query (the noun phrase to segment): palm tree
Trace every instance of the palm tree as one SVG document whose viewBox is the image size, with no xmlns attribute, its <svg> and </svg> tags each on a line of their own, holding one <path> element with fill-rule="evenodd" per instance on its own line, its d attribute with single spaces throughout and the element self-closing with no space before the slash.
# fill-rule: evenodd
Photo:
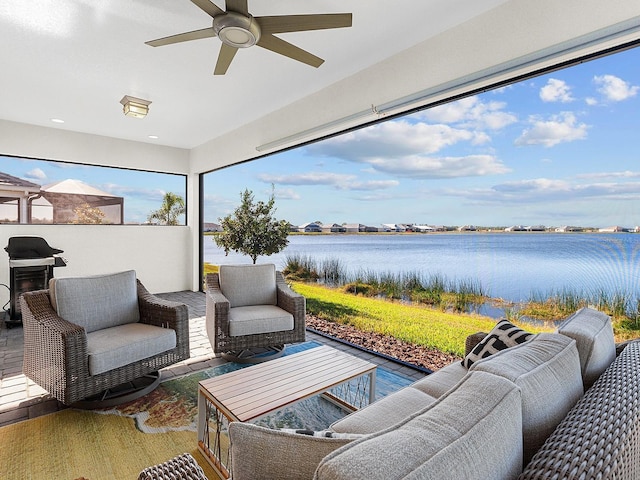
<svg viewBox="0 0 640 480">
<path fill-rule="evenodd" d="M 185 213 L 185 204 L 184 200 L 181 196 L 168 191 L 164 196 L 161 208 L 150 213 L 147 220 L 151 223 L 157 223 L 161 225 L 178 225 L 179 216 Z"/>
</svg>

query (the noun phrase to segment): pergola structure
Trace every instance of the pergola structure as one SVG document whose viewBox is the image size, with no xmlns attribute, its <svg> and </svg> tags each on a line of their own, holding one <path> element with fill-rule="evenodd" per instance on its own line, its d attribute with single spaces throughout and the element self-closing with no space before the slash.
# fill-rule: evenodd
<svg viewBox="0 0 640 480">
<path fill-rule="evenodd" d="M 0 155 L 5 155 L 182 174 L 187 177 L 187 225 L 182 227 L 134 226 L 0 225 L 2 236 L 40 234 L 65 251 L 69 264 L 64 274 L 79 275 L 134 268 L 152 293 L 201 288 L 201 232 L 200 203 L 202 174 L 339 132 L 458 98 L 622 49 L 636 47 L 640 41 L 640 3 L 636 0 L 537 0 L 406 0 L 401 2 L 319 1 L 248 2 L 248 11 L 255 16 L 352 12 L 353 26 L 346 28 L 279 34 L 281 38 L 326 60 L 318 69 L 256 46 L 239 50 L 225 75 L 212 75 L 221 41 L 214 37 L 154 48 L 144 42 L 170 35 L 210 27 L 212 18 L 196 3 L 186 0 L 157 0 L 153 2 L 65 0 L 10 2 L 0 8 L 0 49 L 4 69 L 0 82 Z M 151 101 L 146 119 L 125 117 L 120 100 L 127 95 Z M 95 251 L 109 251 L 110 262 L 96 257 Z M 225 9 L 224 0 L 214 0 L 212 9 Z M 0 265 L 0 284 L 8 270 Z"/>
</svg>

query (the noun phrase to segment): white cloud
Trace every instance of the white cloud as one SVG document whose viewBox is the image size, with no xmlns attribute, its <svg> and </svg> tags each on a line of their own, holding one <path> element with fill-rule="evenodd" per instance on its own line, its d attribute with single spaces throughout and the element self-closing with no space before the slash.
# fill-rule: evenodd
<svg viewBox="0 0 640 480">
<path fill-rule="evenodd" d="M 470 96 L 457 101 L 434 107 L 414 115 L 415 118 L 433 122 L 461 124 L 462 127 L 482 130 L 486 129 L 493 130 L 499 130 L 517 121 L 516 115 L 512 113 L 503 111 L 507 104 L 504 102 L 494 101 L 484 102 L 477 96 Z"/>
<path fill-rule="evenodd" d="M 505 202 L 525 204 L 542 204 L 552 202 L 568 202 L 575 204 L 579 199 L 602 200 L 619 200 L 640 199 L 640 182 L 628 182 L 624 183 L 608 182 L 600 182 L 581 184 L 563 180 L 543 178 L 537 178 L 501 183 L 490 188 L 480 189 L 473 189 L 456 191 L 452 190 L 447 192 L 449 195 L 463 197 L 476 202 L 483 202 L 489 204 L 501 204 Z"/>
<path fill-rule="evenodd" d="M 301 198 L 299 194 L 292 189 L 276 189 L 274 192 L 274 197 L 277 199 L 298 200 Z"/>
<path fill-rule="evenodd" d="M 461 157 L 431 157 L 415 155 L 389 159 L 377 158 L 371 158 L 366 161 L 379 171 L 403 177 L 439 179 L 503 174 L 511 171 L 504 164 L 491 155 L 472 155 Z"/>
<path fill-rule="evenodd" d="M 598 91 L 604 96 L 606 100 L 616 102 L 625 100 L 636 95 L 640 89 L 640 86 L 632 86 L 627 82 L 613 75 L 607 74 L 608 75 L 595 76 L 593 80 L 595 84 L 599 86 Z"/>
<path fill-rule="evenodd" d="M 523 131 L 520 137 L 517 138 L 514 143 L 518 146 L 533 145 L 542 145 L 546 147 L 551 147 L 560 143 L 584 139 L 587 137 L 588 126 L 583 123 L 578 123 L 575 115 L 570 112 L 562 112 L 561 114 L 551 116 L 548 120 L 544 120 L 536 116 L 530 117 L 529 121 L 532 127 Z"/>
<path fill-rule="evenodd" d="M 285 175 L 259 174 L 258 178 L 263 181 L 283 185 L 319 185 L 332 186 L 337 189 L 342 190 L 361 190 L 365 191 L 386 189 L 396 187 L 400 183 L 396 180 L 385 180 L 363 181 L 358 180 L 356 175 L 346 174 L 340 174 L 321 172 L 308 172 L 308 173 Z"/>
<path fill-rule="evenodd" d="M 34 168 L 25 174 L 25 178 L 32 180 L 38 180 L 38 181 L 47 179 L 47 175 L 46 174 L 42 169 L 38 168 Z"/>
<path fill-rule="evenodd" d="M 585 179 L 591 179 L 614 178 L 640 178 L 640 171 L 628 171 L 612 172 L 604 172 L 592 173 L 580 174 L 576 175 L 576 178 Z"/>
<path fill-rule="evenodd" d="M 458 157 L 458 156 L 433 155 L 439 151 L 460 142 L 468 142 L 473 145 L 485 144 L 490 138 L 483 132 L 454 128 L 443 124 L 411 123 L 406 120 L 388 122 L 340 136 L 309 147 L 309 154 L 334 157 L 368 165 L 376 171 L 401 177 L 414 176 L 422 178 L 449 178 L 500 174 L 511 171 L 492 155 L 483 154 Z M 267 176 L 261 179 L 266 180 L 272 177 Z"/>
<path fill-rule="evenodd" d="M 570 87 L 562 80 L 550 78 L 544 87 L 541 88 L 539 94 L 540 98 L 545 102 L 557 102 L 566 103 L 576 100 L 572 96 Z"/>
<path fill-rule="evenodd" d="M 257 175 L 260 180 L 268 183 L 290 185 L 338 185 L 352 180 L 356 178 L 354 175 L 348 174 L 341 174 L 322 172 L 309 172 L 307 173 L 284 175 L 261 174 Z"/>
</svg>

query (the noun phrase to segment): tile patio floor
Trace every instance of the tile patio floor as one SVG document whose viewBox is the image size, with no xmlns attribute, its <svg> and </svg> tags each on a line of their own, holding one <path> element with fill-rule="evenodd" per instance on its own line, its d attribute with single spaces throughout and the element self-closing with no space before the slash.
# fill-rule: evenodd
<svg viewBox="0 0 640 480">
<path fill-rule="evenodd" d="M 43 389 L 25 377 L 22 372 L 23 352 L 23 336 L 22 327 L 16 326 L 8 329 L 2 320 L 0 326 L 0 426 L 9 424 L 57 411 L 65 407 L 54 399 Z M 191 358 L 162 370 L 163 378 L 183 375 L 221 364 L 226 361 L 215 357 L 206 334 L 204 315 L 205 315 L 205 293 L 185 291 L 158 295 L 166 299 L 185 303 L 189 307 L 190 329 L 190 348 Z M 365 359 L 385 368 L 415 380 L 422 378 L 426 373 L 407 366 L 353 347 L 332 339 L 307 331 L 307 340 L 314 340 Z"/>
</svg>

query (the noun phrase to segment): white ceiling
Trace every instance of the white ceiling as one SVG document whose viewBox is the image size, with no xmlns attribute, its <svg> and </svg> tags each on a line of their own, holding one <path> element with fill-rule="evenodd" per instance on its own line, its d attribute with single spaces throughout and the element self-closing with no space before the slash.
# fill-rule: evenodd
<svg viewBox="0 0 640 480">
<path fill-rule="evenodd" d="M 502 4 L 508 0 L 401 0 L 383 3 L 370 0 L 310 0 L 303 2 L 291 0 L 249 0 L 249 10 L 254 16 L 352 12 L 354 25 L 350 28 L 281 34 L 282 38 L 325 59 L 325 63 L 317 69 L 257 47 L 239 51 L 225 76 L 212 76 L 220 45 L 216 37 L 156 48 L 145 45 L 144 41 L 211 26 L 211 18 L 189 0 L 7 0 L 0 5 L 0 119 L 105 136 L 191 149 L 284 107 Z M 153 101 L 146 119 L 125 118 L 119 101 L 125 94 Z M 64 119 L 64 124 L 51 123 L 52 118 Z M 224 0 L 214 0 L 215 4 L 224 9 Z M 158 140 L 149 140 L 148 135 L 158 135 Z"/>
</svg>

